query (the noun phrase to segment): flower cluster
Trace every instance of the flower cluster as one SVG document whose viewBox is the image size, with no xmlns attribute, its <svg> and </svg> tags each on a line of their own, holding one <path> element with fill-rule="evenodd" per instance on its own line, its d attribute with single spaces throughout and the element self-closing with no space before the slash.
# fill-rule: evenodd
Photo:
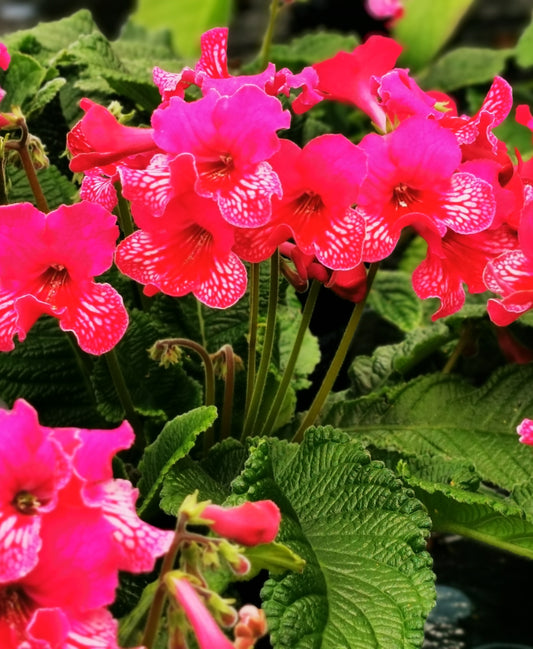
<svg viewBox="0 0 533 649">
<path fill-rule="evenodd" d="M 137 492 L 128 481 L 112 478 L 111 460 L 116 451 L 130 447 L 134 434 L 126 421 L 115 430 L 86 430 L 74 428 L 50 428 L 40 425 L 35 410 L 24 400 L 18 400 L 11 411 L 0 410 L 0 458 L 2 481 L 0 494 L 0 635 L 4 649 L 44 649 L 88 646 L 112 649 L 117 647 L 117 625 L 106 607 L 114 601 L 119 571 L 144 572 L 152 570 L 156 558 L 166 553 L 172 541 L 173 532 L 156 529 L 140 520 L 135 511 Z"/>
<path fill-rule="evenodd" d="M 364 289 L 365 264 L 385 260 L 395 248 L 404 229 L 408 227 L 427 241 L 427 256 L 413 274 L 414 289 L 421 298 L 440 297 L 441 305 L 434 319 L 459 311 L 465 300 L 464 283 L 473 294 L 490 290 L 502 297 L 489 300 L 488 311 L 495 324 L 506 325 L 532 306 L 532 256 L 527 235 L 532 218 L 529 163 L 515 164 L 492 130 L 506 118 L 512 106 L 511 87 L 498 76 L 475 116 L 459 115 L 453 100 L 444 94 L 423 91 L 405 69 L 394 67 L 401 47 L 389 37 L 373 36 L 350 53 L 342 52 L 297 74 L 270 65 L 261 74 L 232 76 L 227 68 L 227 29 L 215 29 L 203 35 L 201 58 L 194 69 L 186 68 L 177 74 L 154 69 L 154 79 L 162 98 L 152 117 L 151 129 L 123 126 L 107 109 L 84 99 L 85 115 L 68 136 L 72 170 L 85 172 L 81 196 L 111 208 L 117 200 L 113 183 L 120 179 L 123 195 L 130 201 L 137 230 L 119 244 L 115 261 L 122 272 L 143 284 L 146 295 L 162 292 L 176 297 L 190 292 L 211 307 L 226 308 L 243 296 L 247 280 L 243 262 L 262 262 L 279 249 L 292 263 L 295 270 L 284 273 L 296 286 L 305 287 L 309 278 L 318 279 L 348 299 L 359 300 Z M 339 133 L 318 136 L 301 147 L 279 135 L 290 126 L 290 115 L 279 99 L 300 88 L 290 107 L 300 113 L 322 100 L 347 102 L 368 114 L 378 129 L 355 144 Z M 522 106 L 516 119 L 533 129 L 533 118 Z M 186 93 L 190 85 L 200 89 L 202 97 L 190 101 Z"/>
</svg>

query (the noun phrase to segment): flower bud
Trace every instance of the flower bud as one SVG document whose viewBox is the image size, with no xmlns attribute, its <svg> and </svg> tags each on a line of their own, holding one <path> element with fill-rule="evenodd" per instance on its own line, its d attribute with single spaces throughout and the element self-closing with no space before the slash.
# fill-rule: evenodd
<svg viewBox="0 0 533 649">
<path fill-rule="evenodd" d="M 533 446 L 533 420 L 529 419 L 524 419 L 517 427 L 517 432 L 520 436 L 519 441 L 525 444 Z"/>
<path fill-rule="evenodd" d="M 202 518 L 209 520 L 211 529 L 217 534 L 245 546 L 252 546 L 272 542 L 278 533 L 281 517 L 280 511 L 276 504 L 269 500 L 246 502 L 238 506 L 227 508 L 212 504 L 205 507 L 202 513 Z"/>
</svg>

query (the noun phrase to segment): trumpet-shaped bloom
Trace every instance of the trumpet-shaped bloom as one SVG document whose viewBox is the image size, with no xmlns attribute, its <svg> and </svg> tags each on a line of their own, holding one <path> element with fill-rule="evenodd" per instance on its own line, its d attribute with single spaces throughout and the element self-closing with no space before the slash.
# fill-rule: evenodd
<svg viewBox="0 0 533 649">
<path fill-rule="evenodd" d="M 244 295 L 247 282 L 246 270 L 242 262 L 232 250 L 234 239 L 234 228 L 222 218 L 215 202 L 198 195 L 193 188 L 194 181 L 197 177 L 192 156 L 184 153 L 173 161 L 173 171 L 182 182 L 186 176 L 191 179 L 189 189 L 174 195 L 167 205 L 162 215 L 153 218 L 150 214 L 139 214 L 136 219 L 143 229 L 139 229 L 119 244 L 116 256 L 117 267 L 125 274 L 146 286 L 145 293 L 152 295 L 159 291 L 168 295 L 179 296 L 192 292 L 201 302 L 216 308 L 228 308 Z"/>
<path fill-rule="evenodd" d="M 171 154 L 191 153 L 194 157 L 198 175 L 195 185 L 195 191 L 202 196 L 213 199 L 217 202 L 223 217 L 230 224 L 242 227 L 257 227 L 267 222 L 271 215 L 271 200 L 274 195 L 281 196 L 281 186 L 278 178 L 267 161 L 281 147 L 277 131 L 288 127 L 290 122 L 289 111 L 284 111 L 278 99 L 267 95 L 256 86 L 245 85 L 229 96 L 222 96 L 215 90 L 209 91 L 202 99 L 189 103 L 178 97 L 172 97 L 167 107 L 155 111 L 152 119 L 155 143 L 164 151 Z"/>
<path fill-rule="evenodd" d="M 210 521 L 210 527 L 217 534 L 245 546 L 252 546 L 272 542 L 277 535 L 281 519 L 281 514 L 279 508 L 273 501 L 267 500 L 253 502 L 247 501 L 240 505 L 232 507 L 224 507 L 212 504 L 206 506 L 202 513 L 202 518 Z"/>
<path fill-rule="evenodd" d="M 448 228 L 459 234 L 472 234 L 488 228 L 494 219 L 496 206 L 493 189 L 488 182 L 471 173 L 457 171 L 461 158 L 461 152 L 455 136 L 436 121 L 412 116 L 387 135 L 370 134 L 364 137 L 359 146 L 368 154 L 368 174 L 360 189 L 358 204 L 367 216 L 367 235 L 362 257 L 366 261 L 378 261 L 387 257 L 393 251 L 403 226 L 411 225 L 429 237 L 443 237 Z"/>
<path fill-rule="evenodd" d="M 93 647 L 116 649 L 116 623 L 105 607 L 114 601 L 119 569 L 137 572 L 152 570 L 156 559 L 169 549 L 174 532 L 158 530 L 140 520 L 135 513 L 134 502 L 137 493 L 127 481 L 112 479 L 111 460 L 115 451 L 132 445 L 133 433 L 127 421 L 115 430 L 84 430 L 73 428 L 49 428 L 40 425 L 35 412 L 28 403 L 19 399 L 11 412 L 1 411 L 0 442 L 2 449 L 2 491 L 0 504 L 2 536 L 2 578 L 0 584 L 0 635 L 4 649 L 42 649 L 52 647 Z M 16 523 L 22 515 L 28 519 L 26 529 Z M 30 557 L 21 562 L 16 556 L 23 550 Z M 4 565 L 4 556 L 16 560 L 12 566 Z"/>
<path fill-rule="evenodd" d="M 0 207 L 0 351 L 8 351 L 14 348 L 13 338 L 16 334 L 21 342 L 37 319 L 44 314 L 58 318 L 61 329 L 73 332 L 83 350 L 93 354 L 102 354 L 115 346 L 124 334 L 128 324 L 128 316 L 121 297 L 110 284 L 96 283 L 92 279 L 111 267 L 118 231 L 115 217 L 99 205 L 83 202 L 69 206 L 62 206 L 46 215 L 28 203 Z"/>
</svg>

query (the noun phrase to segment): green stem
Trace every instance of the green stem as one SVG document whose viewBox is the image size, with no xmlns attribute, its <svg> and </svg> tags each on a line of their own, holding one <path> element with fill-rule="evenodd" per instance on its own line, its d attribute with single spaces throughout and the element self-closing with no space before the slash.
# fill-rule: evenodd
<svg viewBox="0 0 533 649">
<path fill-rule="evenodd" d="M 300 442 L 306 429 L 314 423 L 324 404 L 329 394 L 340 371 L 348 351 L 361 319 L 366 304 L 366 300 L 370 290 L 379 265 L 375 263 L 370 265 L 367 277 L 367 289 L 364 297 L 355 307 L 331 363 L 319 389 L 309 409 L 305 415 L 292 441 L 296 442 Z"/>
<path fill-rule="evenodd" d="M 314 280 L 311 285 L 304 307 L 300 321 L 299 328 L 295 338 L 291 352 L 280 383 L 270 409 L 265 423 L 261 431 L 260 435 L 269 435 L 274 425 L 280 408 L 286 395 L 301 348 L 302 343 L 310 321 L 317 300 L 321 285 L 318 281 Z"/>
<path fill-rule="evenodd" d="M 118 203 L 116 208 L 120 230 L 125 238 L 134 232 L 134 224 L 128 204 L 125 198 L 123 197 L 121 189 L 119 185 L 115 183 L 115 188 L 117 193 Z"/>
<path fill-rule="evenodd" d="M 36 201 L 36 205 L 39 210 L 44 213 L 48 213 L 49 207 L 45 196 L 43 192 L 39 181 L 28 149 L 26 145 L 26 140 L 24 137 L 16 144 L 20 145 L 16 149 L 18 153 L 30 185 L 31 189 Z"/>
<path fill-rule="evenodd" d="M 94 390 L 89 367 L 89 363 L 79 346 L 75 337 L 72 333 L 68 332 L 67 339 L 73 352 L 78 368 L 83 379 L 86 389 L 91 398 L 92 402 L 96 405 L 97 401 Z"/>
<path fill-rule="evenodd" d="M 203 310 L 202 312 L 203 307 L 202 303 L 198 300 L 196 300 L 197 312 L 199 327 L 203 347 L 207 349 L 207 341 L 205 329 L 205 324 L 203 314 Z"/>
<path fill-rule="evenodd" d="M 270 55 L 270 50 L 273 38 L 276 21 L 281 5 L 279 0 L 272 0 L 270 7 L 269 21 L 263 39 L 259 55 L 259 59 L 261 64 L 261 69 L 266 68 L 268 64 Z"/>
<path fill-rule="evenodd" d="M 156 341 L 155 347 L 175 346 L 188 348 L 196 352 L 202 360 L 204 365 L 204 402 L 206 406 L 215 405 L 215 380 L 213 364 L 210 356 L 206 349 L 199 342 L 184 338 L 169 338 Z M 212 426 L 204 433 L 204 453 L 214 444 L 214 432 Z"/>
<path fill-rule="evenodd" d="M 279 252 L 277 251 L 271 256 L 271 266 L 269 300 L 268 305 L 266 326 L 261 357 L 249 409 L 245 421 L 241 438 L 241 441 L 251 435 L 257 420 L 260 403 L 266 384 L 274 342 L 276 326 L 277 305 L 279 293 Z"/>
<path fill-rule="evenodd" d="M 163 560 L 161 567 L 158 586 L 155 593 L 149 610 L 142 640 L 141 644 L 148 649 L 153 649 L 167 593 L 167 588 L 164 581 L 165 575 L 173 569 L 176 558 L 183 540 L 187 519 L 183 516 L 178 516 L 175 534 L 171 545 Z"/>
<path fill-rule="evenodd" d="M 225 378 L 225 386 L 223 406 L 221 419 L 220 436 L 221 440 L 225 439 L 231 435 L 232 418 L 233 410 L 233 403 L 235 380 L 235 364 L 234 353 L 231 345 L 225 344 L 222 349 L 225 356 L 226 373 Z"/>
<path fill-rule="evenodd" d="M 255 381 L 256 367 L 257 334 L 259 309 L 260 275 L 260 264 L 253 264 L 251 268 L 249 303 L 249 331 L 248 352 L 247 375 L 246 394 L 245 417 L 249 411 Z"/>
<path fill-rule="evenodd" d="M 135 440 L 134 447 L 140 450 L 144 447 L 145 443 L 143 432 L 143 428 L 141 419 L 136 411 L 119 362 L 118 358 L 114 349 L 104 354 L 104 355 L 118 398 L 125 412 L 126 417 L 134 429 L 135 435 Z"/>
<path fill-rule="evenodd" d="M 471 327 L 467 324 L 462 327 L 459 339 L 453 351 L 447 361 L 442 371 L 443 374 L 450 374 L 454 368 L 467 346 L 471 344 L 472 332 Z"/>
</svg>

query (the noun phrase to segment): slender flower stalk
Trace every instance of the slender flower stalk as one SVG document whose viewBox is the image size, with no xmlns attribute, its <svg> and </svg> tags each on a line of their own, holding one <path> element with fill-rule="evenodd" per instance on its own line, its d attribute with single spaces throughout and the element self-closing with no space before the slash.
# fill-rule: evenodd
<svg viewBox="0 0 533 649">
<path fill-rule="evenodd" d="M 302 343 L 310 322 L 318 296 L 321 284 L 318 281 L 314 280 L 311 285 L 304 307 L 300 321 L 299 328 L 286 366 L 282 378 L 271 406 L 266 420 L 260 434 L 267 435 L 271 432 L 286 393 L 293 375 L 294 370 L 301 348 Z"/>
<path fill-rule="evenodd" d="M 257 420 L 261 400 L 266 384 L 275 337 L 277 307 L 279 292 L 279 271 L 280 267 L 279 258 L 279 253 L 276 251 L 271 258 L 271 264 L 270 287 L 266 326 L 263 344 L 263 348 L 250 405 L 244 425 L 241 440 L 245 439 L 252 434 Z"/>
<path fill-rule="evenodd" d="M 251 265 L 251 271 L 249 295 L 249 330 L 248 353 L 247 376 L 245 416 L 249 412 L 250 404 L 252 397 L 255 381 L 256 367 L 257 335 L 259 308 L 260 274 L 260 265 L 257 263 Z"/>
<path fill-rule="evenodd" d="M 266 68 L 269 62 L 270 54 L 270 50 L 272 43 L 277 17 L 282 5 L 279 0 L 272 0 L 270 7 L 269 19 L 262 43 L 259 55 L 259 60 L 260 60 L 262 69 Z"/>
<path fill-rule="evenodd" d="M 235 360 L 233 348 L 227 344 L 223 346 L 222 351 L 225 357 L 225 383 L 224 396 L 220 428 L 220 440 L 225 439 L 231 435 L 232 419 L 235 381 Z"/>
<path fill-rule="evenodd" d="M 306 429 L 313 424 L 320 412 L 330 392 L 339 373 L 359 324 L 366 304 L 366 301 L 379 266 L 379 263 L 372 263 L 369 268 L 367 278 L 367 289 L 364 298 L 356 304 L 339 345 L 328 370 L 316 395 L 309 409 L 303 418 L 297 431 L 293 438 L 292 442 L 301 442 Z"/>
</svg>

